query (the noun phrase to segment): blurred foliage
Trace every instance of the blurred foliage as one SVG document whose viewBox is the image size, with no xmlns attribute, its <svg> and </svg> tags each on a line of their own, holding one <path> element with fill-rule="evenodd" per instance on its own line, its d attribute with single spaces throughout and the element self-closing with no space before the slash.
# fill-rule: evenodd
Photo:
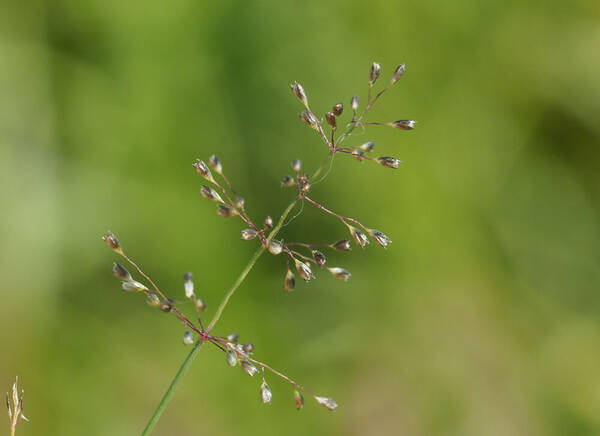
<svg viewBox="0 0 600 436">
<path fill-rule="evenodd" d="M 110 227 L 132 254 L 170 294 L 182 293 L 181 274 L 191 269 L 211 314 L 255 247 L 238 239 L 241 224 L 216 217 L 213 205 L 198 196 L 200 181 L 190 166 L 194 159 L 217 152 L 254 217 L 277 216 L 292 196 L 277 184 L 297 156 L 313 169 L 326 154 L 322 143 L 296 118 L 300 108 L 287 85 L 300 80 L 319 114 L 357 92 L 364 100 L 369 63 L 381 62 L 385 80 L 398 63 L 407 62 L 407 74 L 373 111 L 379 121 L 413 117 L 420 122 L 413 133 L 373 128 L 349 141 L 375 140 L 379 154 L 397 156 L 405 162 L 397 172 L 339 156 L 328 180 L 314 188 L 314 196 L 341 213 L 354 216 L 390 235 L 394 242 L 388 251 L 375 247 L 330 256 L 330 263 L 348 267 L 354 275 L 347 285 L 325 276 L 284 296 L 282 258 L 263 257 L 229 307 L 216 331 L 223 334 L 233 331 L 256 344 L 257 356 L 341 404 L 332 415 L 311 402 L 297 414 L 289 387 L 272 378 L 273 406 L 259 404 L 258 382 L 226 366 L 220 352 L 203 349 L 156 430 L 156 434 L 205 434 L 591 435 L 600 433 L 600 221 L 600 31 L 598 2 L 401 1 L 257 2 L 134 1 L 8 0 L 0 8 L 0 237 L 1 340 L 0 385 L 8 389 L 17 373 L 25 390 L 25 412 L 32 422 L 19 425 L 18 435 L 122 435 L 139 433 L 186 353 L 179 323 L 146 307 L 138 297 L 123 294 L 109 271 L 114 257 L 99 238 Z M 306 207 L 304 214 L 284 230 L 285 239 L 329 240 L 347 236 L 337 221 Z"/>
</svg>

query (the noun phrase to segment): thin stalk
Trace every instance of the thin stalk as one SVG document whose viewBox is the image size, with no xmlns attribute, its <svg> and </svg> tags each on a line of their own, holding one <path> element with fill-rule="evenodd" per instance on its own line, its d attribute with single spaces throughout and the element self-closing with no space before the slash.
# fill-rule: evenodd
<svg viewBox="0 0 600 436">
<path fill-rule="evenodd" d="M 173 396 L 174 392 L 182 377 L 200 349 L 202 345 L 202 341 L 197 341 L 193 348 L 181 365 L 142 433 L 142 436 L 150 435 Z M 214 326 L 219 320 L 230 299 L 245 279 L 254 266 L 259 257 L 264 253 L 265 247 L 261 246 L 253 255 L 248 263 L 235 282 L 226 294 L 207 328 L 207 332 L 210 332 Z M 267 239 L 267 245 L 276 235 L 283 225 L 286 219 L 298 200 L 294 199 L 287 207 L 282 214 L 278 222 L 269 235 Z"/>
<path fill-rule="evenodd" d="M 224 297 L 208 327 L 206 332 L 210 332 L 221 316 L 230 299 L 244 280 L 258 259 L 264 252 L 269 243 L 276 235 L 283 225 L 285 220 L 298 200 L 295 200 L 289 204 L 282 214 L 277 224 L 266 239 L 266 244 L 258 249 L 254 254 L 247 265 L 231 288 Z"/>
<path fill-rule="evenodd" d="M 251 270 L 258 259 L 265 251 L 265 247 L 261 245 L 259 249 L 255 252 L 249 262 L 244 269 L 234 284 L 227 293 L 220 304 L 215 314 L 212 319 L 207 328 L 207 334 L 211 331 L 220 318 L 229 301 L 237 289 L 245 279 L 248 274 Z"/>
<path fill-rule="evenodd" d="M 197 341 L 172 380 L 168 388 L 147 424 L 142 433 L 142 436 L 149 435 L 154 428 L 174 394 L 175 389 L 183 376 L 199 351 L 203 344 L 201 341 Z"/>
<path fill-rule="evenodd" d="M 336 213 L 328 209 L 305 195 L 302 195 L 302 198 L 306 200 L 312 204 L 326 213 L 331 215 L 339 219 L 343 223 L 348 226 L 347 221 L 351 222 L 363 228 L 367 232 L 369 232 L 369 229 L 357 220 L 353 218 L 343 216 Z"/>
</svg>

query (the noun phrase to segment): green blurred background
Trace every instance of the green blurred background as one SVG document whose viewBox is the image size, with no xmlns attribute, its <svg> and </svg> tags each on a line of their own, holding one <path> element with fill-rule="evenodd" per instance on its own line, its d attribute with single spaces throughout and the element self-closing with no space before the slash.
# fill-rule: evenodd
<svg viewBox="0 0 600 436">
<path fill-rule="evenodd" d="M 257 356 L 322 394 L 334 397 L 341 406 L 333 415 L 309 400 L 303 412 L 295 412 L 289 387 L 271 376 L 274 403 L 267 408 L 258 401 L 258 382 L 227 366 L 220 351 L 203 348 L 155 431 L 162 435 L 310 435 L 591 435 L 600 433 L 600 148 L 600 7 L 598 2 L 384 1 L 277 2 L 119 1 L 4 1 L 0 15 L 0 291 L 0 385 L 8 390 L 15 374 L 21 376 L 29 422 L 19 426 L 19 435 L 125 435 L 139 433 L 188 350 L 181 342 L 182 328 L 175 320 L 147 307 L 140 296 L 123 293 L 109 271 L 116 257 L 99 239 L 109 227 L 126 248 L 170 295 L 182 296 L 182 274 L 191 269 L 210 315 L 257 245 L 239 240 L 240 221 L 221 219 L 198 192 L 202 182 L 190 163 L 217 152 L 253 217 L 278 216 L 293 194 L 280 188 L 278 182 L 298 156 L 313 170 L 327 152 L 317 136 L 297 119 L 300 106 L 289 90 L 289 82 L 301 81 L 317 114 L 358 93 L 364 101 L 370 62 L 381 62 L 385 82 L 398 63 L 407 62 L 407 74 L 373 111 L 373 121 L 413 118 L 420 122 L 413 133 L 375 127 L 350 139 L 348 145 L 375 140 L 377 154 L 397 156 L 405 162 L 395 171 L 340 155 L 329 178 L 313 189 L 314 199 L 388 233 L 394 242 L 388 251 L 376 247 L 329 255 L 329 264 L 348 267 L 354 275 L 346 285 L 325 274 L 287 296 L 283 291 L 284 259 L 265 255 L 232 301 L 216 331 L 222 335 L 234 331 L 255 344 Z M 281 234 L 287 240 L 332 241 L 348 235 L 337 221 L 309 208 Z"/>
</svg>

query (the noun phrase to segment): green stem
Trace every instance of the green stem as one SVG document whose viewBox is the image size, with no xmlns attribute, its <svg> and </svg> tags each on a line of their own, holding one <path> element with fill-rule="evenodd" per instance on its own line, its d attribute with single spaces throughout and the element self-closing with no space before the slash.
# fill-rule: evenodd
<svg viewBox="0 0 600 436">
<path fill-rule="evenodd" d="M 234 284 L 229 290 L 221 302 L 215 314 L 212 319 L 207 328 L 207 332 L 211 331 L 220 318 L 223 312 L 229 301 L 238 288 L 245 279 L 248 274 L 251 270 L 258 259 L 264 252 L 265 248 L 261 244 L 261 246 L 253 255 L 249 262 L 244 269 Z"/>
<path fill-rule="evenodd" d="M 181 378 L 185 373 L 199 351 L 203 344 L 204 343 L 198 340 L 180 367 L 161 400 L 147 424 L 142 433 L 142 436 L 149 435 L 154 428 L 163 412 L 166 408 L 174 394 L 175 389 Z"/>
<path fill-rule="evenodd" d="M 142 433 L 142 436 L 149 435 L 152 431 L 172 398 L 174 394 L 175 389 L 202 346 L 203 342 L 197 341 L 175 375 L 157 407 Z M 246 266 L 225 296 L 208 326 L 207 331 L 210 332 L 221 316 L 229 301 L 239 287 L 252 269 L 260 256 L 264 253 L 265 247 L 262 246 L 255 252 Z M 267 243 L 271 241 L 279 231 L 283 225 L 285 220 L 297 202 L 299 200 L 296 199 L 289 204 L 282 214 L 278 222 L 269 235 L 267 239 Z"/>
</svg>

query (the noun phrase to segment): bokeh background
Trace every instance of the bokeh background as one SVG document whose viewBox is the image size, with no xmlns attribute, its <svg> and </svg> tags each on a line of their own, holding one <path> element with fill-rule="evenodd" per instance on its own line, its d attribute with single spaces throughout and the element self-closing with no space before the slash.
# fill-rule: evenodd
<svg viewBox="0 0 600 436">
<path fill-rule="evenodd" d="M 217 152 L 253 217 L 278 216 L 293 195 L 278 186 L 294 157 L 313 170 L 327 152 L 317 136 L 297 119 L 300 108 L 288 85 L 300 80 L 319 114 L 356 93 L 364 100 L 370 62 L 381 62 L 385 82 L 398 63 L 407 62 L 407 74 L 373 111 L 373 121 L 413 118 L 420 122 L 413 133 L 375 127 L 349 139 L 348 145 L 375 140 L 377 154 L 397 156 L 405 162 L 397 171 L 339 156 L 328 179 L 314 188 L 313 196 L 333 209 L 387 232 L 394 241 L 388 251 L 376 246 L 329 255 L 329 263 L 349 268 L 354 275 L 346 285 L 325 274 L 290 294 L 283 293 L 284 259 L 264 255 L 224 314 L 217 333 L 236 332 L 256 345 L 256 356 L 341 404 L 334 414 L 309 401 L 301 413 L 295 411 L 289 386 L 270 377 L 275 401 L 266 408 L 258 398 L 259 381 L 226 366 L 221 352 L 203 348 L 155 431 L 161 435 L 366 435 L 591 435 L 600 433 L 600 56 L 600 5 L 596 2 L 461 1 L 197 2 L 31 0 L 3 2 L 0 18 L 0 332 L 0 385 L 7 390 L 16 374 L 20 375 L 30 423 L 19 425 L 19 435 L 125 435 L 139 433 L 188 350 L 181 342 L 182 328 L 175 320 L 147 307 L 140 296 L 123 293 L 109 271 L 117 257 L 99 240 L 108 228 L 116 232 L 125 247 L 170 295 L 182 296 L 182 273 L 191 270 L 210 315 L 257 245 L 239 240 L 240 222 L 220 218 L 198 192 L 202 182 L 190 163 Z M 332 241 L 348 236 L 337 221 L 308 207 L 281 235 L 287 240 Z"/>
</svg>

